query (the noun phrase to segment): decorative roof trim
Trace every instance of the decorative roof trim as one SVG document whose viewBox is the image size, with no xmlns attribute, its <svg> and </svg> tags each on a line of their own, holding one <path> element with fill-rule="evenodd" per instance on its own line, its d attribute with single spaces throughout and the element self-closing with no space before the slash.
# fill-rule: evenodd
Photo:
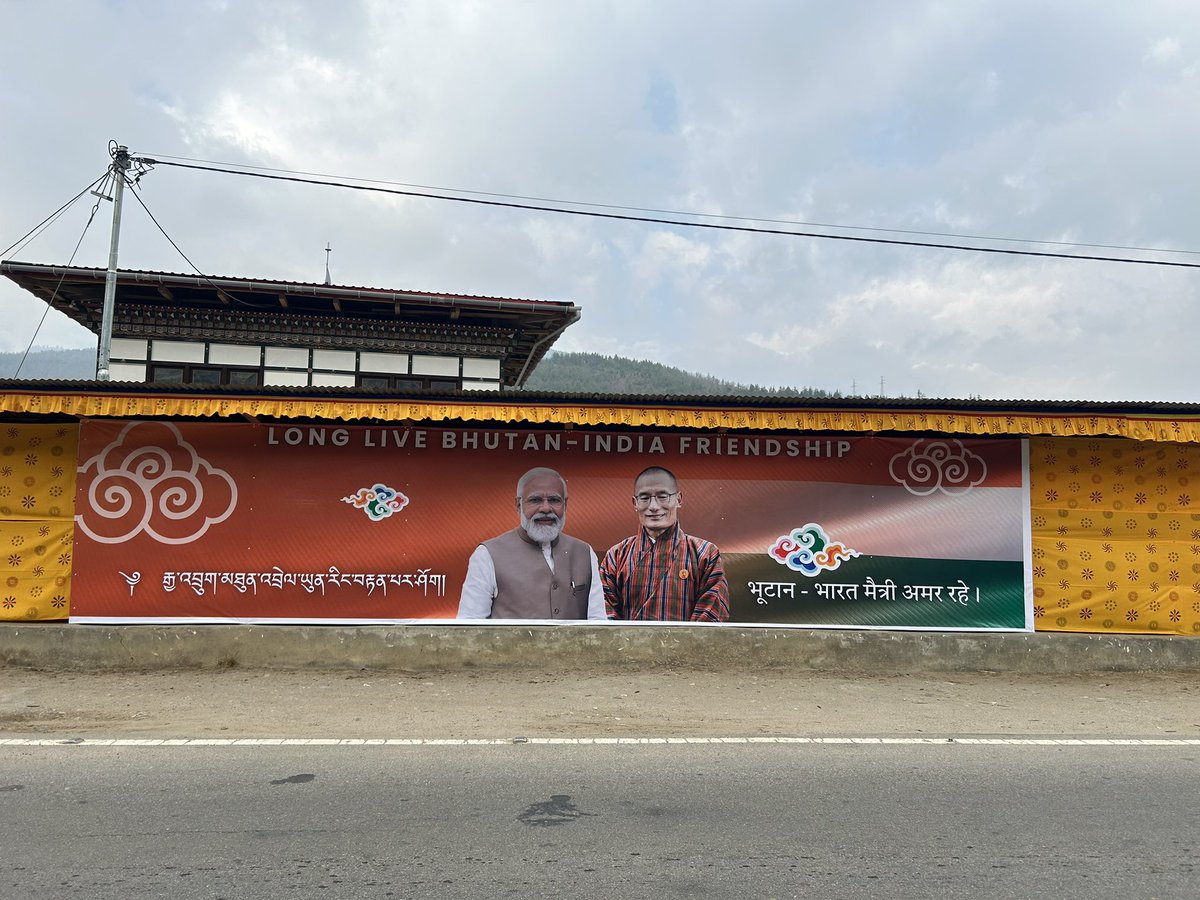
<svg viewBox="0 0 1200 900">
<path fill-rule="evenodd" d="M 332 318 L 281 313 L 199 311 L 173 308 L 155 310 L 134 306 L 117 306 L 114 319 L 114 336 L 125 338 L 158 338 L 246 344 L 287 343 L 310 347 L 449 353 L 456 355 L 502 355 L 508 352 L 513 340 L 514 330 L 481 326 Z"/>
<path fill-rule="evenodd" d="M 790 406 L 711 405 L 712 397 L 701 403 L 640 404 L 587 402 L 518 399 L 510 393 L 396 398 L 340 394 L 337 389 L 294 389 L 290 392 L 202 393 L 141 389 L 114 385 L 89 389 L 21 389 L 11 384 L 0 386 L 0 414 L 133 418 L 253 417 L 279 420 L 308 419 L 351 422 L 365 420 L 429 422 L 462 421 L 519 425 L 552 425 L 673 428 L 778 432 L 917 433 L 969 436 L 1117 436 L 1141 441 L 1200 442 L 1200 410 L 1188 416 L 1122 413 L 1092 414 L 981 410 L 944 408 L 912 409 L 812 407 L 801 403 Z"/>
</svg>

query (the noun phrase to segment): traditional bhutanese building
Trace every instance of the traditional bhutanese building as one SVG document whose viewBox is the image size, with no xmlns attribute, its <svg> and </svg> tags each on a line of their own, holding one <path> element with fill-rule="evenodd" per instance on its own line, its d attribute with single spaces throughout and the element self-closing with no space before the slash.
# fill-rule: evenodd
<svg viewBox="0 0 1200 900">
<path fill-rule="evenodd" d="M 446 389 L 490 390 L 521 385 L 564 329 L 580 318 L 580 308 L 568 303 L 250 279 L 123 270 L 117 274 L 109 379 L 121 382 L 250 386 L 367 387 L 393 390 Z M 0 273 L 96 334 L 101 330 L 106 270 L 3 261 Z"/>
</svg>

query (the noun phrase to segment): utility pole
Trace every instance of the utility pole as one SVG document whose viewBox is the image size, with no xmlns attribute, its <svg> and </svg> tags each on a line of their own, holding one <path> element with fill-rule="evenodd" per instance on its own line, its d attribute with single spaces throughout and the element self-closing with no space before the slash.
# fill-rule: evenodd
<svg viewBox="0 0 1200 900">
<path fill-rule="evenodd" d="M 111 231 L 109 259 L 106 277 L 102 317 L 102 325 L 98 351 L 96 379 L 101 382 L 110 380 L 110 361 L 116 285 L 118 252 L 123 195 L 126 173 L 131 165 L 127 146 L 117 145 L 112 153 L 113 161 L 110 167 L 115 182 L 113 215 Z"/>
</svg>

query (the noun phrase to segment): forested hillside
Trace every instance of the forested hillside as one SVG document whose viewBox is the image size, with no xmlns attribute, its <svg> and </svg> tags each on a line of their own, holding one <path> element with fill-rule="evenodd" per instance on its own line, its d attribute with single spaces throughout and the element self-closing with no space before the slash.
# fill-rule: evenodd
<svg viewBox="0 0 1200 900">
<path fill-rule="evenodd" d="M 95 377 L 96 353 L 95 349 L 69 349 L 56 348 L 34 350 L 29 353 L 22 366 L 22 352 L 0 352 L 0 378 L 16 378 L 36 380 L 89 380 Z"/>
<path fill-rule="evenodd" d="M 681 369 L 652 362 L 591 353 L 551 352 L 541 361 L 525 385 L 530 390 L 562 392 L 677 395 L 746 395 L 820 397 L 832 396 L 829 392 L 812 388 L 772 388 L 726 381 L 707 375 L 687 372 Z"/>
</svg>

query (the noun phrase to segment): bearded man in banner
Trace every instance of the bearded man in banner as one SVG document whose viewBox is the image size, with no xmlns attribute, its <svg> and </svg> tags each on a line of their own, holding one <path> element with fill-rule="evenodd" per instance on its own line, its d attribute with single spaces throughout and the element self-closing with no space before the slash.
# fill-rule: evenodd
<svg viewBox="0 0 1200 900">
<path fill-rule="evenodd" d="M 563 534 L 568 496 L 565 479 L 555 470 L 541 467 L 528 470 L 517 482 L 515 503 L 520 526 L 478 545 L 470 557 L 457 612 L 458 619 L 607 619 L 596 554 L 588 543 Z"/>
<path fill-rule="evenodd" d="M 611 548 L 600 567 L 608 617 L 612 619 L 705 622 L 726 622 L 729 617 L 729 590 L 719 550 L 713 543 L 683 532 L 678 523 L 678 513 L 684 499 L 675 475 L 667 469 L 655 466 L 643 470 L 634 481 L 633 507 L 641 526 L 639 532 Z"/>
</svg>

